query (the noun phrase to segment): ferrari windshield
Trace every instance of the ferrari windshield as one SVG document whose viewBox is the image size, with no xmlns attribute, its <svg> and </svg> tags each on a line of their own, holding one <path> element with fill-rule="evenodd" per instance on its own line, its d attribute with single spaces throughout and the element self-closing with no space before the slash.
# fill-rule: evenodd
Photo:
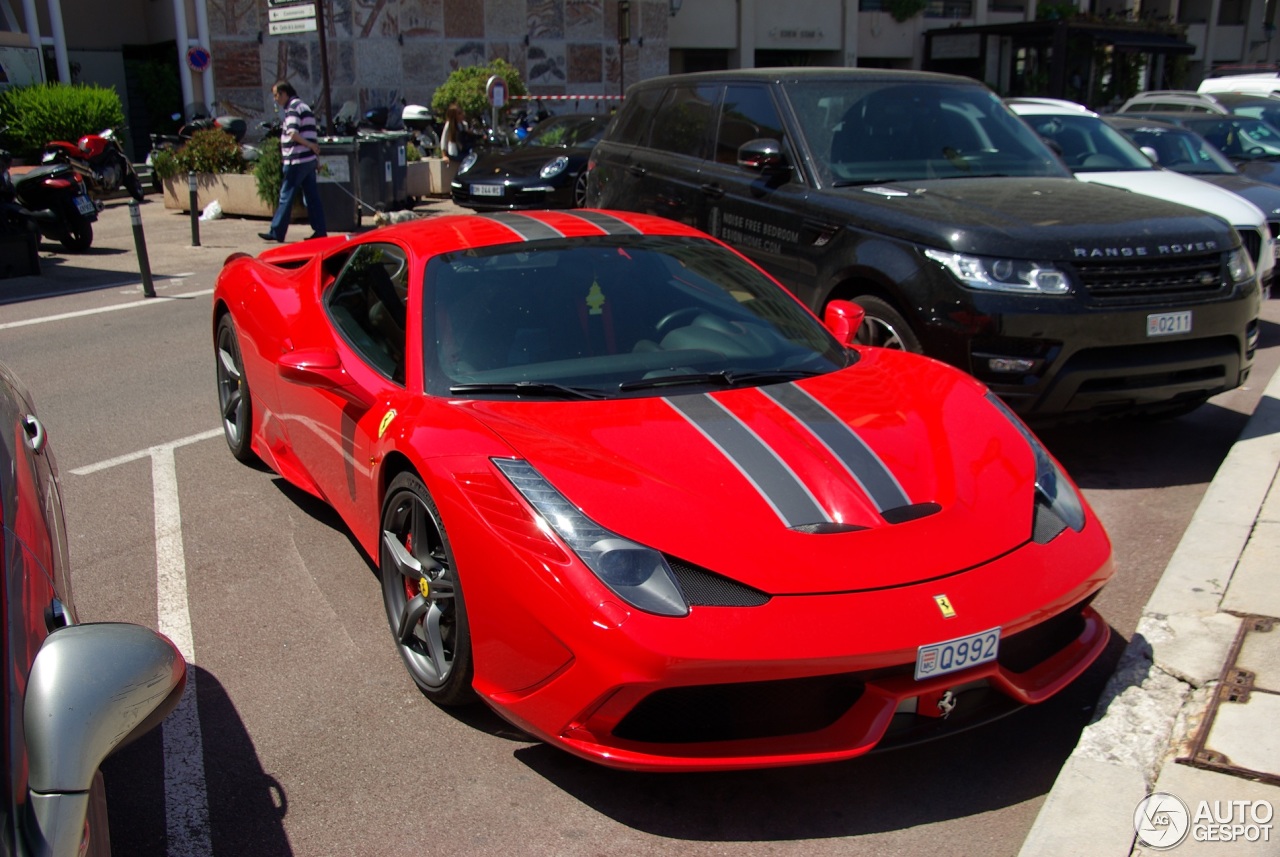
<svg viewBox="0 0 1280 857">
<path fill-rule="evenodd" d="M 834 371 L 847 365 L 851 355 L 796 300 L 739 256 L 707 239 L 660 236 L 611 236 L 541 241 L 443 254 L 432 259 L 426 268 L 423 297 L 424 355 L 428 394 L 479 397 L 591 398 L 669 394 L 691 388 L 758 385 Z"/>
<path fill-rule="evenodd" d="M 921 179 L 1002 176 L 1070 176 L 1047 146 L 1008 110 L 995 94 L 979 85 L 835 79 L 793 81 L 784 87 L 798 118 L 815 169 L 823 183 L 838 186 Z"/>
</svg>

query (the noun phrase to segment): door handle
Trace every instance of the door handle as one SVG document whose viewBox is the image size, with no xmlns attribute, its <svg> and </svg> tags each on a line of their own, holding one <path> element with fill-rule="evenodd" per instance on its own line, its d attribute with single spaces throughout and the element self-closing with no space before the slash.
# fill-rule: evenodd
<svg viewBox="0 0 1280 857">
<path fill-rule="evenodd" d="M 726 192 L 720 185 L 714 183 L 701 185 L 701 190 L 704 196 L 714 199 L 719 199 L 724 197 Z"/>
<path fill-rule="evenodd" d="M 836 234 L 839 230 L 839 224 L 809 219 L 804 219 L 802 223 L 805 234 L 813 236 L 811 243 L 815 246 L 822 246 L 828 243 Z"/>
<path fill-rule="evenodd" d="M 46 443 L 47 439 L 46 431 L 38 418 L 34 415 L 28 414 L 22 419 L 23 427 L 29 438 L 34 451 L 38 453 L 42 451 Z"/>
<path fill-rule="evenodd" d="M 642 166 L 636 165 L 629 165 L 627 169 L 630 174 L 638 178 L 643 177 L 647 171 Z"/>
</svg>

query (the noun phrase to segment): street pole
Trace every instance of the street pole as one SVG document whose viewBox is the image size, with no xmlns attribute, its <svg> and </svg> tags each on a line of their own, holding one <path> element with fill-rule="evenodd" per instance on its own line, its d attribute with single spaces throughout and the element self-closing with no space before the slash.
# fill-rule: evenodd
<svg viewBox="0 0 1280 857">
<path fill-rule="evenodd" d="M 617 33 L 619 48 L 620 72 L 620 95 L 625 95 L 625 47 L 630 41 L 630 0 L 618 0 L 618 16 Z"/>
<path fill-rule="evenodd" d="M 316 0 L 316 20 L 319 41 L 321 73 L 322 77 L 321 104 L 320 104 L 323 121 L 318 127 L 328 134 L 333 134 L 330 94 L 330 78 L 327 57 L 327 47 L 326 30 L 324 10 L 326 0 Z"/>
</svg>

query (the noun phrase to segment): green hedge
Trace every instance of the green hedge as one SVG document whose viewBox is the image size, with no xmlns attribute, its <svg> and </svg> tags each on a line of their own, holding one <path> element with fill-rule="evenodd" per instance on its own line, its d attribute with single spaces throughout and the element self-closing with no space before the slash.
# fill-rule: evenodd
<svg viewBox="0 0 1280 857">
<path fill-rule="evenodd" d="M 58 140 L 72 142 L 87 134 L 95 134 L 109 128 L 120 134 L 125 123 L 122 105 L 114 89 L 88 85 L 52 83 L 10 88 L 0 93 L 0 127 L 7 126 L 2 138 L 4 143 L 17 158 L 38 159 L 47 142 Z"/>
</svg>

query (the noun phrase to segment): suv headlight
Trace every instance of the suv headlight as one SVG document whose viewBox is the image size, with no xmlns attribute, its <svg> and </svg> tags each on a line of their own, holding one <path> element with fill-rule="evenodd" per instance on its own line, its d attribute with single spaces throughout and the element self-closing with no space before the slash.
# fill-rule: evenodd
<svg viewBox="0 0 1280 857">
<path fill-rule="evenodd" d="M 1228 273 L 1233 284 L 1247 282 L 1255 277 L 1255 269 L 1249 254 L 1242 248 L 1238 248 L 1230 253 L 1228 257 Z"/>
<path fill-rule="evenodd" d="M 967 287 L 981 290 L 1033 294 L 1061 295 L 1070 292 L 1070 283 L 1067 275 L 1050 264 L 1012 259 L 997 259 L 931 249 L 925 249 L 925 255 L 942 265 Z"/>
<path fill-rule="evenodd" d="M 688 614 L 689 607 L 671 569 L 661 553 L 615 534 L 593 522 L 572 504 L 526 461 L 494 458 L 493 462 L 550 527 L 609 589 L 629 604 L 641 610 L 658 615 L 680 617 Z"/>
<path fill-rule="evenodd" d="M 540 177 L 544 179 L 549 179 L 563 172 L 567 167 L 569 162 L 567 157 L 563 156 L 557 156 L 542 166 L 540 173 Z"/>
<path fill-rule="evenodd" d="M 1035 463 L 1035 507 L 1033 519 L 1033 540 L 1040 544 L 1050 541 L 1068 527 L 1077 532 L 1082 531 L 1086 519 L 1083 500 L 1062 470 L 1038 439 L 998 396 L 988 391 L 987 399 L 1001 411 L 1027 441 L 1033 452 Z"/>
</svg>

